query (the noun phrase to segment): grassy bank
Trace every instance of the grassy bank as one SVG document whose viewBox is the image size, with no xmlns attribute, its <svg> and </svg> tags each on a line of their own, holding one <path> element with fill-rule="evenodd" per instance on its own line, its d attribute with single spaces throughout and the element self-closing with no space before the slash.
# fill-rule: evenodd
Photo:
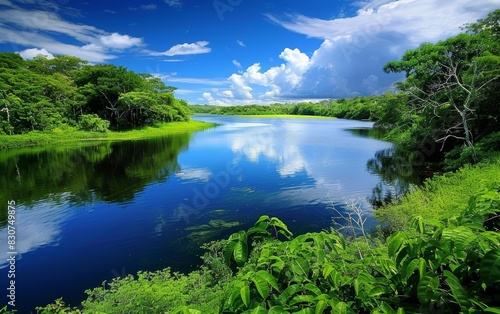
<svg viewBox="0 0 500 314">
<path fill-rule="evenodd" d="M 500 153 L 493 153 L 487 160 L 476 166 L 472 166 L 468 165 L 454 172 L 450 172 L 437 176 L 432 179 L 425 182 L 424 184 L 394 203 L 386 206 L 378 210 L 374 211 L 374 215 L 378 220 L 387 224 L 398 230 L 405 229 L 408 225 L 413 217 L 418 216 L 427 219 L 439 219 L 455 215 L 464 210 L 468 205 L 468 201 L 471 196 L 482 191 L 494 182 L 500 180 Z"/>
<path fill-rule="evenodd" d="M 20 135 L 4 135 L 0 136 L 0 150 L 33 146 L 42 146 L 60 144 L 69 144 L 87 141 L 118 141 L 142 139 L 181 133 L 206 129 L 214 126 L 214 124 L 205 122 L 195 121 L 187 122 L 174 122 L 162 124 L 156 127 L 145 127 L 138 129 L 123 131 L 111 131 L 104 133 L 79 131 L 71 127 L 57 128 L 51 131 L 41 132 L 36 131 Z"/>
</svg>

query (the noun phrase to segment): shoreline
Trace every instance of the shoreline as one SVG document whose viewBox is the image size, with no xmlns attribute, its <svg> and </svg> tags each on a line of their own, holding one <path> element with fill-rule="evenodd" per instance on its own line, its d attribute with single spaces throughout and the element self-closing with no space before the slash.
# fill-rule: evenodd
<svg viewBox="0 0 500 314">
<path fill-rule="evenodd" d="M 10 135 L 0 135 L 0 151 L 21 148 L 40 147 L 58 145 L 58 144 L 67 145 L 92 142 L 137 140 L 165 136 L 175 134 L 204 130 L 215 126 L 216 124 L 208 122 L 204 122 L 193 120 L 185 122 L 175 122 L 165 123 L 157 127 L 147 127 L 124 131 L 110 131 L 105 133 L 78 131 L 71 127 L 57 128 L 49 132 L 43 132 L 35 131 L 24 134 Z"/>
</svg>

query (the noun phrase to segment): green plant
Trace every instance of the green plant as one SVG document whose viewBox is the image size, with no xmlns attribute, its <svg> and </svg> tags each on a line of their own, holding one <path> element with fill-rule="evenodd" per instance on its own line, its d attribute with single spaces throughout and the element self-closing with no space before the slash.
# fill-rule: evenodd
<svg viewBox="0 0 500 314">
<path fill-rule="evenodd" d="M 104 120 L 100 118 L 97 114 L 84 114 L 82 115 L 81 115 L 77 124 L 77 126 L 80 130 L 84 131 L 93 132 L 99 132 L 103 133 L 107 132 L 110 125 L 109 121 Z"/>
<path fill-rule="evenodd" d="M 277 218 L 265 215 L 260 217 L 253 227 L 246 231 L 241 230 L 237 233 L 232 234 L 229 238 L 224 249 L 224 254 L 225 260 L 229 263 L 233 260 L 237 266 L 243 266 L 246 261 L 247 261 L 249 253 L 249 237 L 259 240 L 271 238 L 272 233 L 267 230 L 271 228 L 274 233 L 274 238 L 278 239 L 280 234 L 289 239 L 292 235 L 288 228 L 282 221 Z"/>
</svg>

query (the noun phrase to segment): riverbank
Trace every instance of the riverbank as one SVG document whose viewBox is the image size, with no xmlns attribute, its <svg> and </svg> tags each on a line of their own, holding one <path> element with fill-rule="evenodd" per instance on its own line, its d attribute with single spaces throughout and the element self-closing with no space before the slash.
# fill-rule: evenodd
<svg viewBox="0 0 500 314">
<path fill-rule="evenodd" d="M 174 122 L 162 124 L 157 127 L 145 127 L 138 129 L 123 131 L 111 131 L 104 133 L 79 131 L 71 127 L 57 128 L 53 130 L 44 132 L 35 131 L 26 134 L 16 135 L 0 135 L 0 150 L 27 147 L 43 146 L 59 144 L 71 144 L 88 141 L 122 141 L 143 139 L 181 133 L 202 130 L 215 126 L 214 123 L 203 122 L 191 120 L 187 122 Z"/>
</svg>

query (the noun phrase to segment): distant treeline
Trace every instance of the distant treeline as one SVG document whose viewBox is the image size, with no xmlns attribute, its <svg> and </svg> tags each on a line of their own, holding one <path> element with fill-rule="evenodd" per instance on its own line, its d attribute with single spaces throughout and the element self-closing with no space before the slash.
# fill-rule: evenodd
<svg viewBox="0 0 500 314">
<path fill-rule="evenodd" d="M 383 110 L 381 103 L 386 97 L 390 97 L 390 94 L 380 96 L 358 97 L 355 98 L 334 100 L 326 100 L 319 102 L 302 102 L 295 104 L 281 104 L 277 103 L 269 105 L 256 105 L 230 106 L 226 107 L 205 105 L 189 105 L 194 113 L 205 113 L 225 115 L 280 115 L 284 114 L 291 115 L 300 115 L 325 116 L 349 119 L 364 120 L 377 120 L 377 110 Z"/>
<path fill-rule="evenodd" d="M 73 127 L 80 130 L 104 132 L 109 129 L 127 129 L 164 122 L 189 120 L 190 111 L 186 102 L 176 99 L 173 95 L 174 87 L 166 86 L 160 79 L 148 74 L 140 74 L 130 71 L 123 67 L 109 64 L 103 65 L 90 65 L 85 61 L 71 56 L 57 56 L 51 60 L 40 55 L 31 60 L 24 60 L 18 53 L 0 53 L 0 135 L 22 134 L 32 131 L 47 131 L 66 126 Z"/>
</svg>

